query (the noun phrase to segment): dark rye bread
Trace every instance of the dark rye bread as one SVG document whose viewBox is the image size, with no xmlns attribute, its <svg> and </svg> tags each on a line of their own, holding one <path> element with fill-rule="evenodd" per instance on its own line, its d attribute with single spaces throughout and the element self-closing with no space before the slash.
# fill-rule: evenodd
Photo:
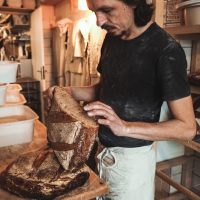
<svg viewBox="0 0 200 200">
<path fill-rule="evenodd" d="M 54 151 L 58 159 L 63 167 L 67 170 L 71 171 L 76 170 L 81 167 L 85 163 L 88 158 L 95 140 L 98 130 L 98 125 L 92 118 L 88 117 L 86 113 L 77 101 L 75 101 L 72 97 L 65 89 L 60 87 L 56 87 L 54 91 L 54 95 L 51 108 L 47 118 L 47 130 L 49 145 Z"/>
<path fill-rule="evenodd" d="M 10 164 L 0 175 L 0 184 L 1 188 L 5 189 L 19 196 L 27 198 L 42 199 L 40 200 L 53 199 L 60 195 L 62 195 L 82 185 L 89 179 L 89 174 L 83 167 L 74 173 L 70 173 L 63 169 L 52 150 L 46 150 L 42 151 L 28 153 L 20 156 L 17 160 Z"/>
<path fill-rule="evenodd" d="M 95 121 L 88 117 L 79 104 L 62 88 L 56 87 L 51 107 L 47 121 L 47 130 L 50 149 L 29 153 L 22 155 L 15 161 L 8 166 L 0 175 L 0 187 L 22 197 L 29 198 L 39 199 L 43 200 L 48 199 L 53 199 L 58 196 L 62 195 L 84 184 L 89 179 L 89 174 L 84 167 L 85 162 L 88 158 L 98 130 L 98 126 Z"/>
</svg>

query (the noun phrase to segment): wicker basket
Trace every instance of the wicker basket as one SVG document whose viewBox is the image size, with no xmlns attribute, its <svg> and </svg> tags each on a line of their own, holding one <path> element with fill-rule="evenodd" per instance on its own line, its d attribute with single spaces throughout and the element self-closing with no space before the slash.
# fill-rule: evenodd
<svg viewBox="0 0 200 200">
<path fill-rule="evenodd" d="M 36 5 L 36 4 L 35 0 L 22 0 L 23 9 L 24 8 L 31 9 L 35 9 Z"/>
<path fill-rule="evenodd" d="M 20 8 L 22 5 L 22 0 L 7 0 L 7 5 L 10 7 L 16 8 Z"/>
</svg>

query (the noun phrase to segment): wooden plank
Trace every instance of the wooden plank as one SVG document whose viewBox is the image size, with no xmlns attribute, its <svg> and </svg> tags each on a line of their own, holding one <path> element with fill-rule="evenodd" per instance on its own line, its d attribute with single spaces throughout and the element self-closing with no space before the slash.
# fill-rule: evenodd
<svg viewBox="0 0 200 200">
<path fill-rule="evenodd" d="M 164 12 L 164 1 L 162 0 L 153 0 L 153 3 L 155 6 L 154 20 L 159 26 L 163 27 L 164 22 L 164 18 L 163 14 Z"/>
<path fill-rule="evenodd" d="M 196 194 L 180 184 L 179 184 L 172 180 L 172 179 L 162 172 L 158 170 L 156 170 L 156 175 L 166 182 L 171 185 L 179 191 L 186 195 L 186 196 L 190 198 L 190 200 L 200 200 L 200 196 L 196 195 Z"/>
<path fill-rule="evenodd" d="M 181 180 L 181 184 L 188 188 L 191 188 L 192 184 L 192 175 L 193 171 L 192 168 L 193 170 L 194 161 L 194 157 L 191 157 L 190 161 L 188 162 L 184 165 L 182 165 L 182 173 Z"/>
<path fill-rule="evenodd" d="M 191 70 L 192 74 L 194 72 L 200 71 L 200 41 L 193 41 L 192 47 L 193 45 L 192 51 L 191 66 Z"/>
<path fill-rule="evenodd" d="M 158 177 L 156 177 L 155 181 L 156 195 L 159 200 L 165 197 L 168 197 L 170 192 L 170 185 L 168 184 L 164 181 Z M 171 176 L 171 169 L 167 169 L 166 171 L 165 169 L 165 174 L 168 174 L 166 175 Z"/>
<path fill-rule="evenodd" d="M 164 161 L 157 163 L 157 170 L 161 171 L 167 169 L 171 168 L 171 167 L 184 164 L 188 162 L 188 159 L 192 159 L 189 157 L 185 156 L 181 156 L 179 157 L 165 161 Z"/>
<path fill-rule="evenodd" d="M 35 151 L 40 149 L 46 146 L 47 142 L 46 132 L 46 128 L 42 123 L 37 120 L 36 120 L 34 132 L 34 140 L 32 143 L 28 144 L 19 145 L 15 145 L 8 147 L 4 147 L 0 148 L 0 172 L 4 169 L 5 169 L 8 164 L 17 158 L 20 154 L 32 151 Z M 86 185 L 82 186 L 83 187 L 78 188 L 67 194 L 56 198 L 55 200 L 87 200 L 97 197 L 95 196 L 100 196 L 108 192 L 108 188 L 107 184 L 102 181 L 88 166 L 87 168 L 88 172 L 90 173 L 90 177 Z M 10 200 L 25 200 L 25 199 L 17 197 L 17 196 L 11 194 L 6 191 L 0 189 L 0 199 L 5 200 L 3 199 Z"/>
<path fill-rule="evenodd" d="M 193 25 L 189 26 L 182 26 L 170 27 L 166 27 L 165 30 L 171 34 L 174 35 L 182 35 L 195 34 L 199 34 L 200 36 L 200 25 Z"/>
<path fill-rule="evenodd" d="M 188 147 L 198 152 L 200 152 L 200 143 L 198 143 L 194 141 L 181 141 L 180 143 L 186 146 L 187 147 Z"/>
<path fill-rule="evenodd" d="M 186 195 L 184 195 L 180 193 L 177 193 L 173 194 L 166 198 L 160 199 L 158 200 L 187 200 L 185 196 Z"/>
<path fill-rule="evenodd" d="M 165 198 L 169 196 L 169 193 L 164 190 L 163 189 L 163 184 L 167 185 L 165 184 L 168 184 L 159 177 L 157 175 L 155 178 L 155 200 L 160 200 Z M 168 186 L 169 188 L 169 183 Z"/>
</svg>

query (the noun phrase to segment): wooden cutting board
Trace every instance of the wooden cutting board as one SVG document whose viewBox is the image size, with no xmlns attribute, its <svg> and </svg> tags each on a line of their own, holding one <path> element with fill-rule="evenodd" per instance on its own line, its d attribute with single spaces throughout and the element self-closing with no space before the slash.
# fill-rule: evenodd
<svg viewBox="0 0 200 200">
<path fill-rule="evenodd" d="M 20 154 L 32 151 L 38 150 L 46 146 L 47 142 L 46 137 L 46 128 L 42 123 L 37 120 L 36 119 L 35 126 L 34 136 L 34 140 L 33 142 L 29 144 L 15 145 L 13 146 L 0 148 L 0 172 L 4 169 L 5 169 L 8 164 L 17 158 Z M 88 166 L 87 168 L 88 172 L 90 173 L 90 177 L 88 181 L 84 186 L 80 187 L 65 195 L 56 198 L 55 200 L 88 200 L 107 193 L 108 189 L 107 184 L 102 181 Z M 0 189 L 0 200 L 25 200 L 22 198 L 20 198 L 6 191 Z"/>
</svg>

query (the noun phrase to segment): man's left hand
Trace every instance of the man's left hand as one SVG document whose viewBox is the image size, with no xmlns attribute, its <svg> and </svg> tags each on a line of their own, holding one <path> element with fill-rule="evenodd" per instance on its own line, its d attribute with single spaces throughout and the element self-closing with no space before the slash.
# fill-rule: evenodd
<svg viewBox="0 0 200 200">
<path fill-rule="evenodd" d="M 118 116 L 113 109 L 109 106 L 101 102 L 98 101 L 87 104 L 88 105 L 84 106 L 84 110 L 87 111 L 89 117 L 95 117 L 98 119 L 98 123 L 109 127 L 115 135 L 120 136 L 125 136 L 127 131 L 127 122 L 119 118 Z"/>
</svg>

